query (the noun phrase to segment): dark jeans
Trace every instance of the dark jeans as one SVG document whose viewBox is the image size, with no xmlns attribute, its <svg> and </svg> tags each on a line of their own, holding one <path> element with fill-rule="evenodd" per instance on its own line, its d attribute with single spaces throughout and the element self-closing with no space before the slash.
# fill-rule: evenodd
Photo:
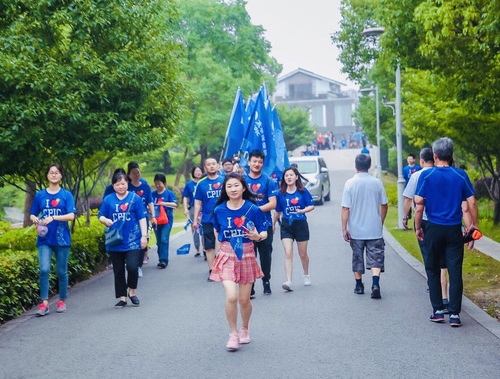
<svg viewBox="0 0 500 379">
<path fill-rule="evenodd" d="M 461 310 L 462 297 L 463 291 L 462 267 L 464 255 L 464 247 L 462 233 L 460 224 L 451 226 L 440 225 L 427 222 L 424 236 L 425 247 L 427 250 L 427 258 L 425 261 L 425 267 L 428 279 L 430 299 L 434 311 L 444 309 L 442 298 L 440 277 L 441 267 L 441 260 L 443 256 L 448 269 L 449 281 L 449 299 L 448 310 L 450 314 L 459 314 Z"/>
<path fill-rule="evenodd" d="M 263 282 L 269 282 L 271 278 L 271 273 L 272 253 L 273 247 L 272 249 L 273 237 L 273 230 L 272 226 L 267 229 L 268 237 L 264 240 L 260 242 L 254 242 L 255 252 L 256 256 L 259 255 L 260 259 L 261 268 L 265 276 L 262 279 Z"/>
<path fill-rule="evenodd" d="M 113 265 L 115 292 L 116 298 L 127 296 L 127 288 L 136 289 L 138 282 L 138 265 L 140 254 L 140 250 L 132 250 L 124 252 L 108 252 Z M 125 275 L 125 269 L 127 272 L 127 279 Z"/>
</svg>

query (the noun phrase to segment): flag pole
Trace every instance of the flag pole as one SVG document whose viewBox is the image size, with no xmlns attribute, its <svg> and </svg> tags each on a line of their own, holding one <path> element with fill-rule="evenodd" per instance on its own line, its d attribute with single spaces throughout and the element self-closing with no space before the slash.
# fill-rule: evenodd
<svg viewBox="0 0 500 379">
<path fill-rule="evenodd" d="M 220 157 L 219 162 L 221 162 L 223 156 L 226 149 L 228 138 L 230 126 L 231 126 L 238 103 L 239 95 L 242 89 L 238 86 L 231 114 L 230 118 L 226 132 L 225 140 L 223 146 Z"/>
</svg>

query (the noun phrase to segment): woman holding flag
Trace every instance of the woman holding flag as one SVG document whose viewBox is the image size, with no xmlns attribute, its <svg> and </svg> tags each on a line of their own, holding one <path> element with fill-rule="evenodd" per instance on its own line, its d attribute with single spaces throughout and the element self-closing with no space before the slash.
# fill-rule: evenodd
<svg viewBox="0 0 500 379">
<path fill-rule="evenodd" d="M 250 296 L 252 285 L 256 279 L 263 277 L 263 273 L 257 263 L 255 254 L 253 241 L 259 242 L 267 238 L 267 230 L 264 214 L 255 204 L 253 195 L 248 188 L 247 184 L 243 177 L 236 173 L 229 173 L 224 180 L 220 196 L 216 204 L 214 212 L 214 229 L 218 232 L 219 250 L 209 279 L 222 282 L 226 295 L 225 310 L 230 329 L 229 339 L 226 345 L 227 351 L 236 351 L 240 344 L 250 344 L 249 321 L 252 311 Z M 237 327 L 238 301 L 242 320 L 242 326 L 238 334 Z"/>
</svg>

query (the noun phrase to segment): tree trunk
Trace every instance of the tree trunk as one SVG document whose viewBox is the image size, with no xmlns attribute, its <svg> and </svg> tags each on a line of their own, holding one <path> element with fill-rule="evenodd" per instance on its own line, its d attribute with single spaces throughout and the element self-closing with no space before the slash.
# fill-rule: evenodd
<svg viewBox="0 0 500 379">
<path fill-rule="evenodd" d="M 30 211 L 36 192 L 36 186 L 35 182 L 31 181 L 27 181 L 25 182 L 26 186 L 25 200 L 24 209 L 24 214 L 23 227 L 27 227 L 27 226 L 31 225 L 30 215 Z"/>
<path fill-rule="evenodd" d="M 163 171 L 165 175 L 173 173 L 171 165 L 171 160 L 170 155 L 168 150 L 165 150 L 163 154 Z"/>
</svg>

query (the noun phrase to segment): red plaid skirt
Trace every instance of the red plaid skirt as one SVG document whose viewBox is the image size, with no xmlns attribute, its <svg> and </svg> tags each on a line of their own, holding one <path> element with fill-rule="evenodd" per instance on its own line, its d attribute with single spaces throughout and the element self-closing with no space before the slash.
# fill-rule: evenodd
<svg viewBox="0 0 500 379">
<path fill-rule="evenodd" d="M 255 254 L 253 242 L 244 243 L 242 260 L 239 260 L 229 242 L 221 242 L 220 244 L 218 253 L 215 259 L 212 271 L 209 278 L 215 281 L 221 281 L 228 280 L 236 283 L 247 284 L 253 283 L 257 279 L 263 277 L 264 275 L 257 262 Z"/>
</svg>

